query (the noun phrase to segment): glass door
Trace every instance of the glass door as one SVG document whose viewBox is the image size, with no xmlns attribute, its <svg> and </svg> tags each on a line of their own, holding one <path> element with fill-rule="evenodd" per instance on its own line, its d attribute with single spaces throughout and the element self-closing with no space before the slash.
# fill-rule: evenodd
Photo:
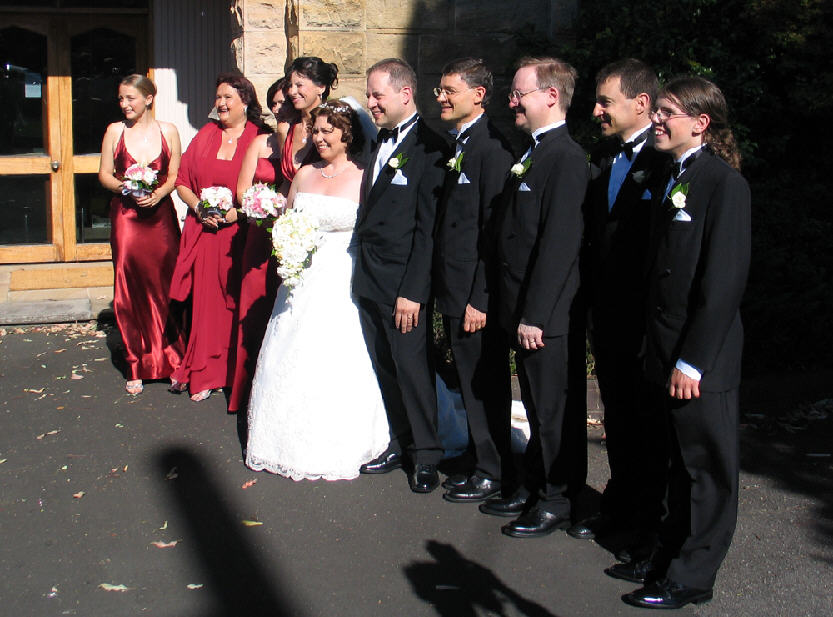
<svg viewBox="0 0 833 617">
<path fill-rule="evenodd" d="M 0 221 L 0 263 L 35 263 L 104 260 L 110 258 L 108 205 L 110 196 L 97 182 L 101 140 L 107 124 L 121 118 L 116 97 L 118 82 L 129 73 L 145 72 L 147 65 L 147 14 L 134 11 L 128 14 L 43 14 L 6 13 L 0 31 L 0 88 L 5 104 L 0 107 Z"/>
</svg>

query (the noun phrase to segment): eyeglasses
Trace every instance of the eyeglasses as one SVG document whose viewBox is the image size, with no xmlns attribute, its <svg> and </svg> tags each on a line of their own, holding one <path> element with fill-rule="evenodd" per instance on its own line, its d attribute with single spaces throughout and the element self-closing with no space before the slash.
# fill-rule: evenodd
<svg viewBox="0 0 833 617">
<path fill-rule="evenodd" d="M 519 91 L 521 90 L 512 90 L 508 95 L 508 102 L 512 103 L 517 101 L 518 102 L 525 96 L 534 92 L 544 90 L 548 90 L 549 87 L 540 87 L 524 92 Z"/>
<path fill-rule="evenodd" d="M 675 113 L 669 109 L 657 109 L 650 112 L 649 118 L 652 122 L 661 123 L 665 122 L 670 119 L 675 118 L 685 117 L 689 117 L 689 114 L 683 113 Z"/>
<path fill-rule="evenodd" d="M 436 97 L 440 98 L 440 95 L 445 95 L 446 98 L 450 98 L 460 93 L 474 89 L 472 88 L 467 88 L 463 90 L 457 90 L 440 87 L 433 88 L 433 93 Z"/>
</svg>

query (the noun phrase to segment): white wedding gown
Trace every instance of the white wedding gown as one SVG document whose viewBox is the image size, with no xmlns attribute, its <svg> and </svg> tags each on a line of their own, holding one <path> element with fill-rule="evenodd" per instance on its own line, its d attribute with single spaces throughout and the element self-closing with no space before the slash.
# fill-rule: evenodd
<svg viewBox="0 0 833 617">
<path fill-rule="evenodd" d="M 246 465 L 253 470 L 264 470 L 297 480 L 306 479 L 350 479 L 358 476 L 360 465 L 380 455 L 387 447 L 389 440 L 388 424 L 381 395 L 361 330 L 358 311 L 351 296 L 351 281 L 355 258 L 351 243 L 358 205 L 350 199 L 298 192 L 293 206 L 316 218 L 324 238 L 292 291 L 280 286 L 259 355 L 249 403 Z"/>
</svg>

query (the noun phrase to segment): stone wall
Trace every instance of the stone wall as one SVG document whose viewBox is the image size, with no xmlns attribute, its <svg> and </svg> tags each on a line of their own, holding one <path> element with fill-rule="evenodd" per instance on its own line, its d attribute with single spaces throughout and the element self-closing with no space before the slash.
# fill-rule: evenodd
<svg viewBox="0 0 833 617">
<path fill-rule="evenodd" d="M 283 74 L 287 58 L 299 55 L 316 55 L 339 65 L 339 87 L 333 92 L 335 96 L 351 95 L 364 102 L 366 68 L 384 57 L 402 57 L 414 66 L 419 76 L 420 89 L 418 98 L 421 110 L 428 118 L 437 117 L 437 107 L 430 90 L 438 83 L 442 66 L 450 59 L 467 55 L 484 57 L 498 79 L 495 111 L 506 109 L 501 96 L 508 88 L 512 64 L 530 42 L 556 41 L 569 33 L 579 0 L 234 0 L 232 10 L 243 34 L 235 42 L 240 67 L 258 88 L 259 96 L 264 97 L 269 84 Z"/>
</svg>

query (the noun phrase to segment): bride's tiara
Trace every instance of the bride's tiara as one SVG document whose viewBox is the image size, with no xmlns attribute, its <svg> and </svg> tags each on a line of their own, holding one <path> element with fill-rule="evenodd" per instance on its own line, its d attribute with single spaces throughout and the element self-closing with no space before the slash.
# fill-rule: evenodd
<svg viewBox="0 0 833 617">
<path fill-rule="evenodd" d="M 338 113 L 348 113 L 353 109 L 347 105 L 335 105 L 328 102 L 324 102 L 319 105 L 319 108 L 325 108 Z"/>
</svg>

